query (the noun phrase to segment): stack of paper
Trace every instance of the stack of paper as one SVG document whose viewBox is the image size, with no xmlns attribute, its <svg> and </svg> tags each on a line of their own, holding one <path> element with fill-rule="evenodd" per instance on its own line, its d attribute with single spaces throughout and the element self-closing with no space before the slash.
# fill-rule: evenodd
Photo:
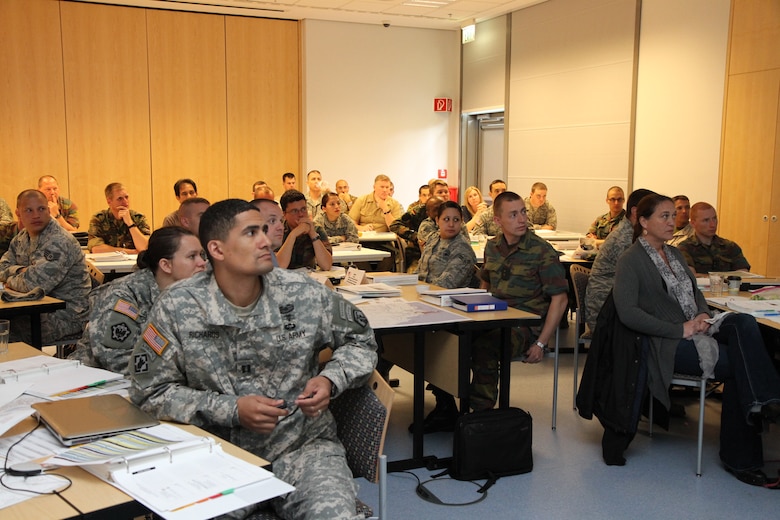
<svg viewBox="0 0 780 520">
<path fill-rule="evenodd" d="M 51 400 L 75 397 L 82 397 L 115 391 L 129 386 L 129 382 L 121 374 L 80 364 L 80 362 L 42 355 L 0 363 L 0 383 L 26 383 L 30 385 L 25 391 L 27 394 Z"/>
<path fill-rule="evenodd" d="M 383 283 L 374 283 L 370 284 L 354 285 L 339 286 L 337 291 L 358 295 L 365 298 L 394 297 L 397 297 L 401 295 L 401 290 L 396 287 Z"/>
<path fill-rule="evenodd" d="M 367 277 L 376 283 L 385 283 L 391 285 L 416 285 L 418 281 L 418 276 L 415 274 L 411 274 L 388 272 L 374 272 L 366 274 Z"/>
<path fill-rule="evenodd" d="M 486 289 L 465 288 L 457 288 L 455 289 L 427 290 L 419 292 L 419 298 L 424 301 L 430 303 L 444 307 L 452 307 L 452 295 L 454 295 L 487 293 Z"/>
<path fill-rule="evenodd" d="M 750 314 L 756 317 L 775 317 L 780 316 L 780 300 L 752 300 L 745 298 L 729 298 L 726 303 L 729 308 L 739 312 Z"/>
</svg>

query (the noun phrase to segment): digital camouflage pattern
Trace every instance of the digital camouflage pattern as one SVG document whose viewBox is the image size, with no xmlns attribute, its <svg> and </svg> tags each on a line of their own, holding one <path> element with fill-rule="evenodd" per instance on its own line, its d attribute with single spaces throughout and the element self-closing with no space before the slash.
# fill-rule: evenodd
<svg viewBox="0 0 780 520">
<path fill-rule="evenodd" d="M 95 246 L 105 244 L 115 247 L 130 249 L 136 249 L 128 226 L 120 219 L 115 219 L 109 208 L 99 212 L 92 217 L 88 232 L 88 248 L 90 252 Z M 143 235 L 150 235 L 150 227 L 144 215 L 130 210 L 132 220 Z"/>
<path fill-rule="evenodd" d="M 526 208 L 529 224 L 533 224 L 534 228 L 538 229 L 542 226 L 547 225 L 551 226 L 553 230 L 557 229 L 557 216 L 554 208 L 549 201 L 545 201 L 539 208 L 534 208 L 531 203 L 530 197 L 526 197 L 524 201 Z"/>
<path fill-rule="evenodd" d="M 634 231 L 632 223 L 627 219 L 623 219 L 616 229 L 610 234 L 600 248 L 592 266 L 588 282 L 585 301 L 587 324 L 591 331 L 595 330 L 597 317 L 610 291 L 612 290 L 617 262 L 622 253 L 631 245 Z"/>
<path fill-rule="evenodd" d="M 529 230 L 521 238 L 517 244 L 509 246 L 502 235 L 487 242 L 484 255 L 484 267 L 480 273 L 480 278 L 489 284 L 489 291 L 496 297 L 504 300 L 512 307 L 539 315 L 544 321 L 552 295 L 568 292 L 568 283 L 557 253 L 549 243 Z M 498 391 L 498 372 L 501 348 L 499 330 L 492 330 L 475 338 L 472 354 L 472 368 L 471 403 L 474 410 L 488 409 L 495 405 Z M 524 354 L 533 340 L 538 337 L 539 327 L 521 327 L 512 327 L 511 336 L 514 358 Z"/>
<path fill-rule="evenodd" d="M 625 216 L 625 210 L 622 210 L 616 217 L 611 217 L 609 212 L 597 218 L 591 225 L 586 234 L 593 234 L 597 239 L 602 240 L 606 239 L 609 234 L 616 228 Z"/>
<path fill-rule="evenodd" d="M 6 224 L 10 223 L 14 221 L 14 215 L 9 205 L 4 199 L 0 198 L 0 224 Z"/>
<path fill-rule="evenodd" d="M 491 206 L 481 214 L 477 223 L 473 229 L 473 234 L 477 235 L 496 236 L 501 235 L 501 229 L 494 219 L 494 208 Z"/>
<path fill-rule="evenodd" d="M 340 213 L 337 219 L 333 222 L 329 221 L 324 212 L 321 212 L 318 216 L 314 218 L 314 223 L 323 229 L 328 237 L 340 236 L 344 236 L 346 241 L 356 243 L 360 242 L 357 228 L 352 220 L 344 213 Z"/>
<path fill-rule="evenodd" d="M 305 267 L 313 269 L 317 269 L 316 257 L 314 249 L 314 244 L 306 232 L 296 238 L 288 267 L 288 269 L 296 269 L 301 267 Z M 323 229 L 323 228 L 315 224 L 315 229 L 327 251 L 332 254 L 332 247 L 328 240 L 328 236 Z M 286 241 L 291 231 L 291 229 L 285 220 L 284 227 L 284 233 L 283 240 Z"/>
<path fill-rule="evenodd" d="M 128 375 L 128 362 L 134 346 L 144 327 L 153 304 L 159 295 L 160 291 L 152 271 L 147 268 L 122 277 L 96 288 L 90 295 L 90 303 L 91 309 L 88 323 L 76 349 L 68 358 L 77 359 L 89 366 L 104 368 L 111 371 Z"/>
<path fill-rule="evenodd" d="M 51 218 L 47 225 L 34 240 L 25 229 L 21 231 L 11 241 L 9 249 L 0 260 L 0 280 L 9 288 L 19 292 L 28 292 L 38 287 L 42 288 L 46 295 L 66 301 L 66 308 L 41 315 L 41 331 L 44 344 L 49 344 L 64 337 L 81 332 L 89 313 L 88 295 L 92 286 L 83 253 L 76 239 L 68 232 L 63 229 Z M 23 341 L 30 342 L 29 318 L 20 317 L 12 319 L 11 341 Z"/>
<path fill-rule="evenodd" d="M 677 247 L 683 254 L 688 265 L 694 268 L 696 274 L 706 274 L 710 272 L 719 272 L 741 270 L 750 270 L 750 266 L 739 245 L 732 241 L 715 235 L 709 247 L 702 243 L 695 234 L 681 242 Z"/>
<path fill-rule="evenodd" d="M 451 239 L 442 239 L 438 233 L 433 235 L 426 244 L 418 266 L 418 277 L 420 281 L 437 285 L 444 288 L 455 288 L 468 287 L 475 271 L 476 256 L 469 242 L 460 234 Z"/>
<path fill-rule="evenodd" d="M 0 223 L 0 256 L 2 256 L 8 249 L 10 245 L 11 241 L 20 231 L 17 222 L 12 221 L 7 223 Z"/>
<path fill-rule="evenodd" d="M 203 272 L 173 285 L 159 297 L 152 309 L 145 331 L 136 343 L 130 362 L 132 381 L 130 392 L 133 401 L 158 418 L 197 425 L 271 462 L 276 476 L 298 488 L 295 492 L 272 503 L 283 518 L 353 518 L 355 514 L 355 486 L 336 435 L 336 426 L 330 411 L 310 419 L 292 404 L 312 376 L 323 375 L 333 382 L 333 396 L 364 384 L 376 364 L 376 341 L 365 315 L 356 307 L 322 285 L 301 274 L 281 269 L 275 269 L 262 277 L 264 291 L 253 308 L 241 309 L 241 317 L 220 290 L 211 272 Z M 237 407 L 237 397 L 252 394 L 286 401 L 291 414 L 280 420 L 271 434 L 255 433 L 240 426 Z M 333 356 L 320 372 L 317 356 L 327 345 L 333 349 Z"/>
</svg>

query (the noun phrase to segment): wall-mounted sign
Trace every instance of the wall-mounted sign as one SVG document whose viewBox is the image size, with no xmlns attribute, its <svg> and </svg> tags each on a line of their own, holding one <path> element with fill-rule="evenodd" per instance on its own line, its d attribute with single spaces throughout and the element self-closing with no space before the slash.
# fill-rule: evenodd
<svg viewBox="0 0 780 520">
<path fill-rule="evenodd" d="M 452 98 L 434 98 L 434 112 L 452 112 Z"/>
</svg>

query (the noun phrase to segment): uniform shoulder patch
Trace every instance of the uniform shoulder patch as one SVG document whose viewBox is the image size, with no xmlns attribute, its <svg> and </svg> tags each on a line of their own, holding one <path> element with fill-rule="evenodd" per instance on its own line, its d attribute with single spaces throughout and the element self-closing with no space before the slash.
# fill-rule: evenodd
<svg viewBox="0 0 780 520">
<path fill-rule="evenodd" d="M 152 324 L 148 324 L 143 334 L 143 338 L 146 344 L 159 356 L 161 356 L 163 352 L 170 342 L 163 336 L 159 332 Z"/>
<path fill-rule="evenodd" d="M 114 306 L 113 310 L 117 312 L 125 315 L 129 317 L 134 320 L 137 320 L 139 313 L 138 308 L 133 304 L 123 299 L 119 299 Z"/>
<path fill-rule="evenodd" d="M 365 315 L 362 311 L 354 307 L 353 311 L 353 315 L 354 321 L 358 323 L 361 327 L 366 327 L 368 323 L 367 317 Z"/>
</svg>

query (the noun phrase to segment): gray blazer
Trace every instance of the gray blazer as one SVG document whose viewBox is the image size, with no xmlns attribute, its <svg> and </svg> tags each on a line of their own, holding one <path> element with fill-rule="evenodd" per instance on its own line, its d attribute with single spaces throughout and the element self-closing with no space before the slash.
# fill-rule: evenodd
<svg viewBox="0 0 780 520">
<path fill-rule="evenodd" d="M 667 292 L 665 282 L 647 253 L 637 241 L 621 256 L 617 264 L 613 295 L 620 321 L 629 328 L 649 337 L 651 344 L 648 366 L 648 385 L 653 396 L 669 408 L 670 404 L 668 392 L 673 373 L 676 347 L 683 336 L 683 323 L 687 321 L 683 311 L 676 299 Z M 694 275 L 688 271 L 694 290 L 694 294 L 699 313 L 710 314 L 705 298 L 698 289 Z M 676 248 L 671 247 L 672 253 L 685 267 L 686 263 L 682 254 Z"/>
</svg>

